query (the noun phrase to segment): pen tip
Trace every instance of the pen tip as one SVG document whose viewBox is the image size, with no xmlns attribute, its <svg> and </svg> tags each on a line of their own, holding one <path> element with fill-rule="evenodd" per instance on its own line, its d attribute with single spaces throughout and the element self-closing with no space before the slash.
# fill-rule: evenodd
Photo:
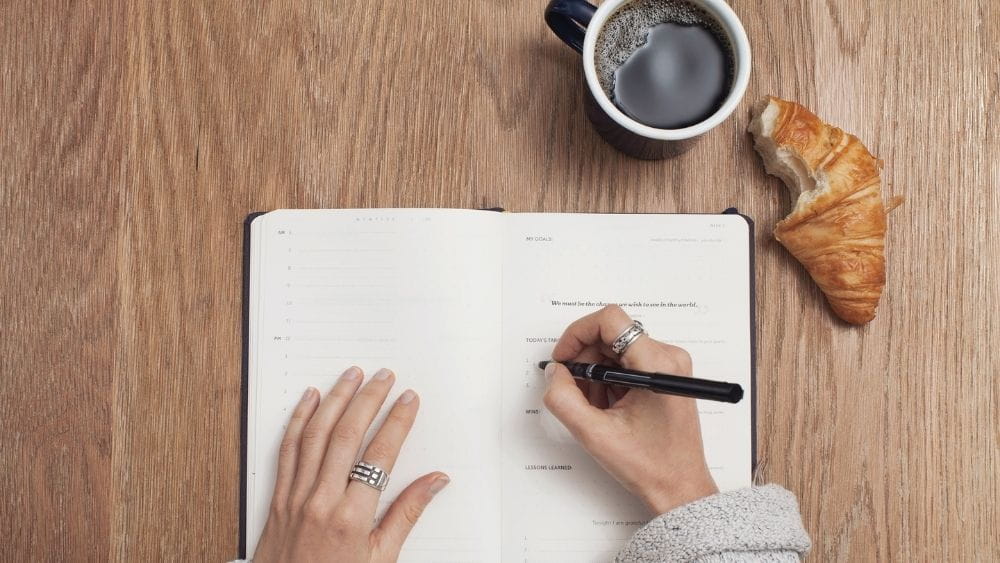
<svg viewBox="0 0 1000 563">
<path fill-rule="evenodd" d="M 541 361 L 537 364 L 539 368 L 540 369 L 544 370 L 546 366 L 551 362 L 548 361 Z"/>
</svg>

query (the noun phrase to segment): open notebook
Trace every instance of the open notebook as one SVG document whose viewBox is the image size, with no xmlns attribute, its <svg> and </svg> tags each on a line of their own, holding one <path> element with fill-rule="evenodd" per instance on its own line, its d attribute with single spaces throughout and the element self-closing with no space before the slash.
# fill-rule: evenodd
<svg viewBox="0 0 1000 563">
<path fill-rule="evenodd" d="M 617 303 L 644 324 L 652 337 L 687 348 L 693 358 L 695 376 L 740 383 L 748 393 L 739 404 L 699 402 L 707 459 L 717 483 L 724 490 L 750 485 L 754 452 L 752 235 L 749 221 L 737 214 L 671 215 L 523 214 L 441 209 L 282 210 L 256 216 L 249 226 L 247 371 L 244 515 L 241 546 L 251 556 L 264 524 L 273 485 L 277 449 L 291 410 L 309 384 L 325 391 L 345 368 L 356 363 L 369 375 L 382 366 L 394 369 L 398 381 L 386 405 L 408 387 L 421 395 L 421 410 L 381 500 L 379 514 L 407 483 L 432 469 L 446 471 L 453 479 L 424 514 L 404 546 L 401 562 L 610 561 L 624 541 L 651 516 L 577 446 L 542 404 L 544 379 L 534 364 L 546 358 L 567 323 L 608 303 Z"/>
</svg>

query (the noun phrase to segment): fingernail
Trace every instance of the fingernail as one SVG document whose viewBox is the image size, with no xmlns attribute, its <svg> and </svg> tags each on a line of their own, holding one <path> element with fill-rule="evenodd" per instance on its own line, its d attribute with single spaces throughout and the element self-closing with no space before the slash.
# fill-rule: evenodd
<svg viewBox="0 0 1000 563">
<path fill-rule="evenodd" d="M 305 402 L 309 400 L 312 396 L 313 392 L 316 391 L 315 388 L 310 386 L 305 391 L 300 401 L 301 402 Z"/>
<path fill-rule="evenodd" d="M 549 362 L 546 366 L 544 370 L 544 375 L 547 381 L 551 380 L 551 379 L 555 373 L 557 368 L 557 364 L 553 362 Z"/>
<path fill-rule="evenodd" d="M 385 380 L 389 378 L 392 372 L 388 369 L 382 368 L 375 373 L 374 379 L 379 380 Z"/>
<path fill-rule="evenodd" d="M 359 367 L 353 366 L 349 368 L 342 374 L 341 379 L 351 381 L 357 380 L 362 377 L 362 373 Z"/>
<path fill-rule="evenodd" d="M 446 475 L 442 475 L 433 481 L 430 486 L 429 491 L 432 496 L 435 495 L 445 488 L 450 482 L 450 478 Z"/>
<path fill-rule="evenodd" d="M 413 401 L 416 395 L 412 390 L 407 390 L 399 397 L 398 402 L 402 404 L 407 404 Z"/>
</svg>

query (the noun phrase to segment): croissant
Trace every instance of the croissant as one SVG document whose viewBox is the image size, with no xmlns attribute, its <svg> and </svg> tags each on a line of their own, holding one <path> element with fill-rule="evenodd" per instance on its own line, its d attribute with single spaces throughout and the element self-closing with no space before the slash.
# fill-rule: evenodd
<svg viewBox="0 0 1000 563">
<path fill-rule="evenodd" d="M 755 148 L 762 158 L 767 172 L 784 180 L 795 201 L 793 211 L 775 225 L 774 236 L 806 269 L 825 295 L 835 314 L 848 323 L 863 324 L 874 318 L 885 281 L 885 255 L 886 209 L 883 203 L 880 186 L 880 163 L 856 137 L 824 122 L 801 105 L 769 96 L 758 104 L 749 129 L 755 139 Z"/>
</svg>

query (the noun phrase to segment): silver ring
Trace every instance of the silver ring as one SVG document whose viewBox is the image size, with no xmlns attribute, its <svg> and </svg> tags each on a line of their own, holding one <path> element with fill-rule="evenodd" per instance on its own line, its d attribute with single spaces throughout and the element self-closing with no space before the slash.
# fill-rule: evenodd
<svg viewBox="0 0 1000 563">
<path fill-rule="evenodd" d="M 373 464 L 363 461 L 359 461 L 353 466 L 348 479 L 357 481 L 376 489 L 381 492 L 385 489 L 389 479 L 388 473 L 381 468 Z"/>
<path fill-rule="evenodd" d="M 620 356 L 642 335 L 646 333 L 642 324 L 638 321 L 633 321 L 633 323 L 622 332 L 614 341 L 611 346 L 612 352 Z"/>
</svg>

